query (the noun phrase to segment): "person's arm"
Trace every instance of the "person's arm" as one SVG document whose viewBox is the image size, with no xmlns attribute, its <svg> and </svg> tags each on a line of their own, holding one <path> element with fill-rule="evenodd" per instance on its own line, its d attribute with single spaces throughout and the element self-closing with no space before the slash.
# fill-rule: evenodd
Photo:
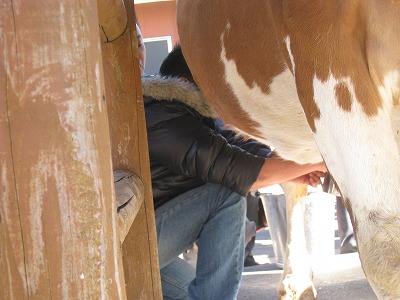
<svg viewBox="0 0 400 300">
<path fill-rule="evenodd" d="M 266 186 L 287 181 L 292 181 L 301 184 L 307 184 L 312 186 L 316 186 L 321 183 L 320 177 L 324 176 L 324 173 L 319 171 L 326 171 L 326 167 L 323 163 L 312 165 L 300 165 L 293 162 L 283 160 L 267 146 L 253 139 L 247 139 L 226 127 L 221 119 L 217 119 L 215 122 L 217 131 L 227 139 L 230 144 L 235 145 L 252 154 L 266 158 L 264 165 L 259 174 L 257 180 L 252 187 L 252 189 L 262 188 Z"/>
<path fill-rule="evenodd" d="M 288 181 L 292 181 L 297 183 L 313 185 L 314 186 L 320 183 L 319 177 L 322 177 L 327 170 L 325 164 L 322 162 L 314 164 L 307 164 L 301 165 L 291 161 L 286 161 L 279 157 L 274 156 L 266 159 L 262 168 L 257 178 L 256 182 L 252 185 L 252 190 L 263 188 L 267 186 Z"/>
</svg>

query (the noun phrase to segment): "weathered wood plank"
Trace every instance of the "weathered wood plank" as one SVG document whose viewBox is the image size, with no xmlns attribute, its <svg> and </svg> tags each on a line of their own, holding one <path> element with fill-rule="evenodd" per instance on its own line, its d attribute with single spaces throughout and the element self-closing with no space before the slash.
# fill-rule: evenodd
<svg viewBox="0 0 400 300">
<path fill-rule="evenodd" d="M 24 253 L 19 210 L 17 199 L 17 193 L 13 168 L 13 159 L 11 151 L 12 147 L 11 143 L 10 128 L 8 109 L 7 92 L 6 88 L 0 88 L 0 292 L 0 299 L 28 299 L 28 291 L 26 279 L 26 272 L 24 262 Z M 9 2 L 0 4 L 0 49 L 6 49 L 9 51 L 15 51 L 15 44 L 10 38 L 6 39 L 6 32 L 13 31 L 12 18 L 6 17 L 12 15 L 12 8 Z M 8 56 L 5 51 L 0 51 L 0 87 L 7 87 L 7 80 Z"/>
<path fill-rule="evenodd" d="M 96 1 L 63 0 L 59 1 L 41 0 L 19 2 L 2 0 L 2 12 L 0 32 L 2 41 L 1 80 L 6 92 L 0 91 L 1 116 L 0 126 L 1 144 L 0 152 L 1 192 L 1 219 L 0 228 L 1 240 L 10 245 L 2 245 L 0 281 L 8 299 L 122 299 L 126 298 L 120 253 L 115 198 L 113 188 L 109 132 L 104 93 L 101 55 Z M 14 254 L 10 252 L 15 244 Z"/>
<path fill-rule="evenodd" d="M 126 28 L 127 24 L 127 16 L 123 0 L 98 0 L 99 22 L 100 31 L 100 35 L 102 42 L 109 42 L 114 40 L 119 37 L 123 33 Z"/>
<path fill-rule="evenodd" d="M 116 197 L 117 204 L 118 208 L 119 233 L 121 244 L 122 244 L 132 225 L 140 209 L 143 204 L 144 198 L 144 187 L 142 182 L 138 176 L 131 173 L 131 172 L 123 170 L 114 170 L 114 182 Z"/>
<path fill-rule="evenodd" d="M 106 87 L 107 103 L 109 116 L 112 154 L 114 169 L 124 169 L 132 171 L 142 179 L 144 186 L 144 202 L 124 241 L 122 248 L 127 295 L 129 299 L 162 299 L 158 260 L 157 244 L 151 186 L 151 182 L 143 101 L 138 55 L 134 8 L 134 1 L 125 1 L 125 6 L 127 10 L 128 22 L 127 30 L 117 39 L 111 43 L 102 44 L 103 57 Z"/>
<path fill-rule="evenodd" d="M 12 161 L 10 127 L 8 111 L 7 86 L 8 52 L 16 52 L 16 45 L 14 40 L 6 35 L 7 32 L 13 32 L 14 28 L 12 16 L 12 10 L 11 1 L 0 3 L 0 48 L 8 51 L 0 51 L 0 93 L 0 290 L 2 291 L 0 299 L 27 299 L 28 295 L 28 291 L 26 281 L 26 272 L 24 264 L 24 253 L 19 210 L 17 199 L 17 193 Z"/>
</svg>

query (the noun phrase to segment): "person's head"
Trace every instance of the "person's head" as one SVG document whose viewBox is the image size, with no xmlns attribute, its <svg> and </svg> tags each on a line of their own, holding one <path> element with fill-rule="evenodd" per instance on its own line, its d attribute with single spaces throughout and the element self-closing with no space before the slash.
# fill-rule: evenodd
<svg viewBox="0 0 400 300">
<path fill-rule="evenodd" d="M 164 60 L 159 70 L 159 74 L 164 77 L 168 77 L 185 78 L 190 82 L 195 83 L 191 72 L 187 64 L 182 52 L 180 45 L 178 43 L 174 48 L 168 55 Z"/>
<path fill-rule="evenodd" d="M 137 22 L 136 24 L 136 28 L 138 44 L 139 56 L 139 63 L 141 74 L 142 76 L 144 73 L 145 66 L 146 60 L 146 49 L 145 45 L 143 41 L 143 38 L 141 30 Z"/>
</svg>

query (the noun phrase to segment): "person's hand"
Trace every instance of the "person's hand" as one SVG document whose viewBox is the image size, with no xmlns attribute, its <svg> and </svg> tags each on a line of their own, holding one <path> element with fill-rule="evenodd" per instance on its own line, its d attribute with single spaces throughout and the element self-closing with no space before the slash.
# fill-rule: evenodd
<svg viewBox="0 0 400 300">
<path fill-rule="evenodd" d="M 321 184 L 321 178 L 327 170 L 324 162 L 322 162 L 311 164 L 300 164 L 290 161 L 285 160 L 273 154 L 271 157 L 266 158 L 263 166 L 254 185 L 250 188 L 254 190 L 274 184 L 290 181 L 299 184 L 306 184 L 315 187 Z"/>
<path fill-rule="evenodd" d="M 319 184 L 323 184 L 322 183 L 321 177 L 324 177 L 325 176 L 325 172 L 319 171 L 315 171 L 298 177 L 291 180 L 289 181 L 299 184 L 304 184 L 309 185 L 313 187 L 317 187 Z"/>
</svg>

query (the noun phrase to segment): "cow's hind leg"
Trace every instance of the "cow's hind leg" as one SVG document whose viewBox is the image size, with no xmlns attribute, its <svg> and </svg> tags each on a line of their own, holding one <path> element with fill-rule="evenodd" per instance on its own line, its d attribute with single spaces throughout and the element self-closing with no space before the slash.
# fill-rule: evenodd
<svg viewBox="0 0 400 300">
<path fill-rule="evenodd" d="M 312 279 L 311 259 L 307 250 L 304 227 L 304 199 L 307 194 L 307 186 L 290 183 L 281 184 L 284 190 L 286 199 L 287 229 L 287 240 L 285 262 L 281 285 L 279 289 L 279 299 L 284 300 L 291 300 L 298 299 L 305 300 L 316 299 L 316 290 L 313 284 Z"/>
<path fill-rule="evenodd" d="M 365 103 L 382 103 L 373 93 L 359 95 L 355 92 L 353 80 L 340 78 L 336 78 L 332 76 L 325 81 L 314 78 L 315 100 L 321 116 L 315 120 L 315 138 L 330 172 L 335 179 L 347 204 L 349 212 L 352 218 L 357 240 L 359 253 L 363 269 L 370 284 L 380 299 L 400 299 L 400 159 L 395 137 L 400 129 L 393 130 L 392 125 L 391 106 L 385 102 L 372 113 L 366 113 Z M 351 93 L 351 106 L 346 110 L 340 106 L 336 89 L 341 85 L 346 87 Z M 364 84 L 369 82 L 364 79 Z M 368 90 L 368 86 L 363 89 Z"/>
</svg>

